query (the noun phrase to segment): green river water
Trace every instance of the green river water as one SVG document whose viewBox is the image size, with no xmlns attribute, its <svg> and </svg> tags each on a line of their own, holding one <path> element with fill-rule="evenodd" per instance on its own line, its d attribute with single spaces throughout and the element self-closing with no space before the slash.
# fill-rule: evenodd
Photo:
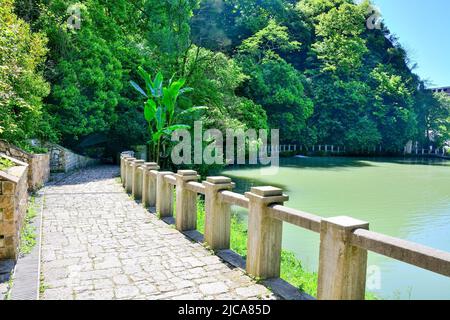
<svg viewBox="0 0 450 320">
<path fill-rule="evenodd" d="M 426 245 L 438 249 L 450 252 L 450 161 L 443 160 L 405 159 L 308 158 L 282 159 L 278 174 L 264 177 L 258 167 L 234 168 L 225 170 L 220 173 L 230 177 L 237 183 L 236 191 L 241 193 L 249 190 L 251 186 L 271 185 L 283 188 L 291 199 L 284 205 L 326 217 L 345 215 L 370 222 L 370 230 Z M 369 256 L 368 289 L 384 299 L 450 299 L 450 279 L 370 252 Z M 319 248 L 319 235 L 285 223 L 283 234 L 283 247 L 294 252 L 308 270 L 317 272 Z M 239 210 L 244 216 L 246 212 Z"/>
</svg>

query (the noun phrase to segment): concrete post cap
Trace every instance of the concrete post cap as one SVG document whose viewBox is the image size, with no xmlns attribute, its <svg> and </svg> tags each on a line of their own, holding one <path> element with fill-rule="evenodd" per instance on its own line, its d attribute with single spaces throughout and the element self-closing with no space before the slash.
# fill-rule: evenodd
<svg viewBox="0 0 450 320">
<path fill-rule="evenodd" d="M 143 166 L 147 169 L 152 170 L 159 170 L 160 168 L 158 164 L 154 162 L 145 162 Z"/>
<path fill-rule="evenodd" d="M 232 183 L 232 182 L 231 178 L 226 177 L 222 176 L 215 176 L 213 177 L 207 177 L 207 179 L 206 181 L 213 184 L 228 184 Z"/>
<path fill-rule="evenodd" d="M 196 176 L 199 174 L 196 171 L 192 170 L 178 170 L 177 173 L 178 175 L 183 176 Z"/>
<path fill-rule="evenodd" d="M 283 190 L 279 188 L 268 186 L 264 186 L 262 187 L 252 187 L 250 192 L 254 194 L 259 196 L 264 197 L 278 196 L 283 195 Z"/>
<path fill-rule="evenodd" d="M 283 190 L 279 188 L 268 186 L 263 187 L 252 187 L 250 192 L 245 192 L 245 196 L 250 199 L 254 199 L 258 201 L 261 201 L 266 204 L 283 203 L 289 200 L 289 196 L 283 194 Z"/>
<path fill-rule="evenodd" d="M 322 222 L 331 224 L 339 227 L 343 229 L 367 229 L 369 225 L 369 223 L 368 222 L 352 218 L 353 217 L 343 216 L 337 216 L 339 217 L 335 217 L 322 219 Z"/>
</svg>

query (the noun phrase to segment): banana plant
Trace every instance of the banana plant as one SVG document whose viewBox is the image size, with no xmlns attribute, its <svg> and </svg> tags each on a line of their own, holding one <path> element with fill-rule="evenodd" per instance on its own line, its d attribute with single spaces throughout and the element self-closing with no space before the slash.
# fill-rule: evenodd
<svg viewBox="0 0 450 320">
<path fill-rule="evenodd" d="M 153 161 L 159 162 L 161 155 L 161 149 L 165 150 L 167 146 L 166 143 L 174 131 L 182 129 L 190 130 L 190 126 L 180 123 L 180 119 L 184 116 L 208 108 L 204 107 L 196 106 L 183 110 L 178 110 L 178 101 L 179 97 L 194 90 L 189 87 L 185 87 L 186 79 L 173 80 L 173 76 L 169 81 L 167 86 L 164 86 L 164 78 L 162 73 L 158 72 L 152 81 L 151 75 L 139 66 L 138 73 L 145 82 L 145 88 L 143 88 L 133 81 L 131 81 L 131 85 L 141 94 L 147 98 L 144 107 L 144 117 L 148 124 L 148 128 L 151 139 Z"/>
</svg>

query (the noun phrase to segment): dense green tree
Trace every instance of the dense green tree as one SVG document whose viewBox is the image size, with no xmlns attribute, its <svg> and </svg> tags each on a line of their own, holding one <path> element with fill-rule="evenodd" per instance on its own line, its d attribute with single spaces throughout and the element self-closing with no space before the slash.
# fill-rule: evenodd
<svg viewBox="0 0 450 320">
<path fill-rule="evenodd" d="M 144 28 L 142 31 L 145 36 L 146 43 L 159 63 L 159 68 L 167 73 L 169 77 L 174 72 L 180 72 L 182 68 L 183 62 L 192 44 L 190 38 L 191 31 L 190 20 L 193 15 L 193 10 L 198 7 L 199 0 L 180 0 L 176 1 L 166 0 L 147 0 L 143 2 L 142 10 L 144 13 Z"/>
<path fill-rule="evenodd" d="M 50 88 L 43 76 L 42 72 L 47 50 L 46 46 L 47 40 L 43 34 L 32 32 L 28 23 L 16 16 L 13 11 L 14 0 L 3 0 L 0 9 L 0 138 L 6 139 L 23 147 L 27 147 L 27 140 L 33 138 L 45 138 L 50 139 L 54 138 L 49 126 L 42 101 L 49 93 Z"/>
<path fill-rule="evenodd" d="M 226 0 L 222 1 L 203 1 L 193 20 L 193 38 L 196 43 L 204 43 L 213 50 L 220 50 L 234 55 L 248 77 L 237 92 L 262 105 L 267 112 L 270 126 L 283 127 L 282 140 L 303 141 L 307 143 L 324 143 L 345 144 L 351 149 L 366 149 L 380 145 L 389 150 L 402 150 L 402 146 L 410 139 L 421 140 L 426 127 L 424 109 L 420 101 L 419 78 L 412 72 L 413 66 L 405 51 L 383 23 L 377 28 L 367 28 L 367 21 L 374 12 L 368 0 L 357 4 L 351 0 L 309 0 L 293 1 L 283 0 L 263 1 L 251 0 L 247 1 Z M 366 125 L 368 129 L 365 135 L 361 130 Z M 310 111 L 313 104 L 314 110 L 312 117 Z M 303 97 L 303 113 L 301 106 Z"/>
<path fill-rule="evenodd" d="M 447 94 L 443 93 L 434 93 L 432 99 L 428 100 L 428 104 L 426 107 L 426 112 L 425 121 L 426 125 L 427 139 L 429 144 L 434 144 L 435 147 L 438 147 L 442 145 L 446 142 L 450 141 L 450 98 Z"/>
<path fill-rule="evenodd" d="M 267 127 L 267 120 L 262 108 L 246 98 L 237 97 L 235 91 L 246 77 L 234 61 L 223 54 L 218 54 L 193 45 L 190 40 L 190 19 L 199 1 L 124 1 L 88 0 L 77 6 L 81 12 L 81 26 L 79 30 L 68 28 L 67 21 L 70 16 L 69 7 L 74 3 L 68 0 L 40 1 L 31 7 L 28 2 L 21 0 L 16 9 L 36 28 L 48 34 L 50 51 L 47 62 L 46 77 L 54 84 L 50 97 L 46 100 L 55 129 L 59 133 L 64 144 L 76 149 L 90 135 L 104 134 L 117 148 L 146 143 L 146 133 L 142 102 L 129 85 L 129 81 L 138 77 L 136 71 L 139 65 L 152 72 L 161 71 L 168 78 L 175 74 L 188 79 L 188 83 L 199 89 L 191 96 L 180 101 L 186 105 L 211 105 L 211 111 L 205 121 L 211 125 L 226 127 L 246 127 L 250 126 Z"/>
<path fill-rule="evenodd" d="M 306 97 L 305 88 L 305 79 L 301 73 L 283 59 L 281 55 L 298 50 L 301 44 L 297 41 L 291 40 L 286 27 L 278 24 L 274 20 L 270 20 L 266 27 L 255 33 L 255 35 L 243 41 L 239 49 L 238 60 L 242 66 L 245 73 L 249 74 L 249 79 L 243 89 L 244 94 L 257 103 L 262 105 L 268 114 L 269 123 L 272 128 L 280 129 L 280 134 L 284 141 L 298 141 L 307 119 L 312 115 L 313 109 L 312 101 Z"/>
<path fill-rule="evenodd" d="M 17 141 L 35 137 L 54 140 L 59 136 L 62 143 L 73 148 L 81 148 L 100 136 L 108 137 L 110 153 L 148 141 L 143 100 L 132 88 L 129 81 L 140 77 L 136 71 L 141 66 L 151 74 L 162 73 L 166 79 L 185 78 L 188 86 L 196 88 L 194 92 L 179 99 L 181 109 L 203 104 L 210 109 L 201 117 L 207 127 L 225 128 L 280 128 L 282 142 L 340 144 L 354 150 L 367 149 L 381 145 L 386 150 L 402 150 L 404 144 L 410 140 L 440 145 L 448 138 L 448 105 L 445 97 L 432 95 L 414 72 L 414 67 L 406 52 L 384 23 L 377 29 L 367 28 L 366 22 L 372 13 L 370 1 L 355 2 L 351 0 L 163 0 L 85 0 L 80 3 L 74 0 L 5 0 L 2 9 L 2 24 L 1 37 L 3 43 L 19 43 L 17 51 L 12 51 L 10 46 L 2 46 L 0 130 L 2 137 Z M 75 7 L 81 11 L 81 29 L 70 28 L 67 23 Z M 188 116 L 183 121 L 191 125 L 196 117 Z M 51 84 L 50 96 L 45 79 Z"/>
<path fill-rule="evenodd" d="M 330 72 L 343 79 L 353 77 L 358 74 L 363 62 L 363 57 L 368 51 L 365 44 L 365 40 L 360 37 L 364 30 L 365 22 L 364 7 L 346 3 L 338 7 L 334 7 L 325 13 L 321 13 L 317 18 L 317 22 L 315 30 L 316 34 L 316 41 L 312 46 L 313 51 L 320 62 L 320 72 Z"/>
<path fill-rule="evenodd" d="M 224 131 L 228 128 L 249 128 L 258 129 L 267 128 L 267 118 L 265 110 L 251 100 L 246 98 L 237 96 L 236 91 L 248 78 L 236 61 L 228 57 L 223 53 L 215 52 L 199 47 L 193 46 L 188 53 L 183 72 L 187 79 L 189 85 L 196 88 L 191 94 L 191 100 L 187 103 L 208 106 L 208 113 L 204 115 L 203 119 L 206 127 L 213 127 Z"/>
<path fill-rule="evenodd" d="M 311 66 L 318 66 L 308 72 L 312 77 L 316 108 L 316 113 L 309 124 L 317 128 L 318 140 L 323 143 L 331 143 L 344 144 L 355 150 L 375 147 L 381 144 L 386 150 L 400 151 L 408 141 L 417 135 L 415 113 L 413 108 L 414 80 L 410 70 L 405 68 L 405 59 L 396 60 L 398 54 L 402 54 L 402 49 L 382 39 L 386 39 L 387 30 L 365 30 L 370 6 L 368 2 L 363 2 L 359 6 L 347 1 L 332 1 L 308 1 L 303 6 L 306 15 L 313 18 L 316 36 L 311 48 L 313 53 L 312 60 L 318 61 Z M 366 38 L 379 43 L 383 49 L 376 54 L 368 47 Z M 367 125 L 367 130 L 364 135 L 360 129 Z M 320 4 L 317 8 L 312 4 Z"/>
<path fill-rule="evenodd" d="M 347 145 L 348 142 L 354 141 L 354 139 L 347 140 L 346 136 L 354 136 L 350 131 L 359 121 L 360 116 L 364 107 L 367 103 L 369 90 L 368 86 L 363 83 L 356 81 L 352 81 L 348 82 L 339 80 L 333 80 L 330 78 L 322 77 L 314 81 L 312 88 L 314 95 L 313 99 L 317 107 L 316 111 L 308 124 L 316 129 L 316 141 L 311 142 L 323 143 L 341 145 Z"/>
<path fill-rule="evenodd" d="M 418 133 L 414 130 L 417 126 L 416 119 L 416 115 L 413 109 L 413 98 L 411 93 L 405 84 L 401 76 L 397 75 L 388 67 L 380 65 L 371 72 L 371 78 L 374 83 L 373 88 L 371 92 L 374 96 L 372 106 L 368 108 L 376 119 L 379 131 L 383 134 L 383 145 L 394 150 L 401 150 L 407 141 L 414 138 Z"/>
<path fill-rule="evenodd" d="M 81 5 L 76 4 L 70 8 L 79 8 L 81 15 L 80 29 L 69 28 L 68 21 L 71 13 L 69 9 L 72 1 L 57 0 L 42 4 L 40 14 L 34 25 L 45 32 L 49 38 L 50 53 L 48 58 L 46 76 L 54 84 L 51 94 L 47 100 L 51 117 L 55 119 L 55 129 L 61 135 L 62 143 L 76 149 L 83 140 L 93 134 L 101 134 L 109 136 L 117 148 L 142 143 L 145 131 L 145 121 L 138 116 L 143 110 L 129 84 L 130 79 L 136 77 L 135 71 L 139 65 L 150 66 L 153 62 L 144 57 L 148 50 L 140 46 L 135 32 L 139 29 L 141 12 L 127 1 L 88 0 Z"/>
</svg>

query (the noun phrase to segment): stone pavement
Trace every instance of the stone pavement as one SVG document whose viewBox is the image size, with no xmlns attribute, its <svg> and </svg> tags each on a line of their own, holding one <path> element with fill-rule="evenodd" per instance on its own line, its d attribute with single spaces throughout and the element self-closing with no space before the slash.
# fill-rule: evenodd
<svg viewBox="0 0 450 320">
<path fill-rule="evenodd" d="M 51 186 L 44 188 L 45 201 L 43 215 L 43 230 L 41 267 L 45 291 L 41 294 L 41 299 L 183 299 L 191 300 L 204 299 L 275 299 L 276 297 L 264 286 L 257 284 L 240 269 L 234 268 L 211 253 L 200 244 L 193 242 L 177 231 L 171 226 L 158 219 L 129 197 L 115 178 L 118 174 L 118 168 L 113 166 L 101 166 L 80 171 Z"/>
</svg>

